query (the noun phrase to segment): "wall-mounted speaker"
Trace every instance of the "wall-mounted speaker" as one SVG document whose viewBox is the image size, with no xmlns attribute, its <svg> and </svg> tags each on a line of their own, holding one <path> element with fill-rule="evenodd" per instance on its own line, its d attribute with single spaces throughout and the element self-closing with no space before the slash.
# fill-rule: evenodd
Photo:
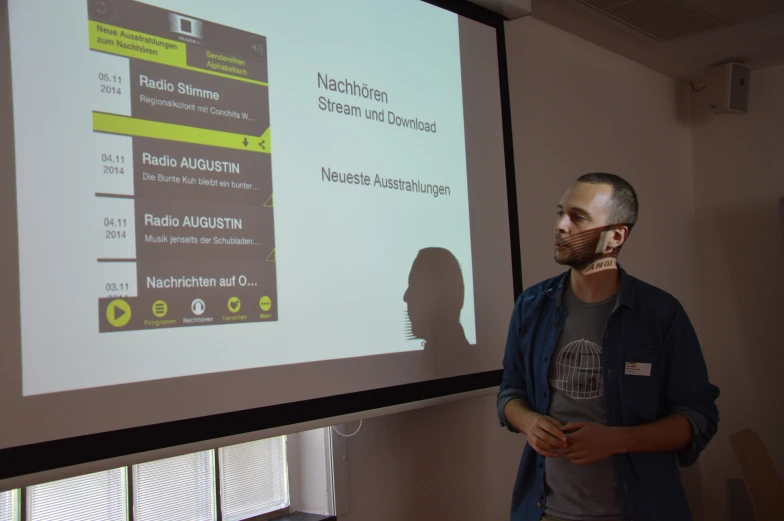
<svg viewBox="0 0 784 521">
<path fill-rule="evenodd" d="M 715 66 L 710 69 L 707 79 L 705 93 L 711 109 L 715 114 L 744 114 L 748 112 L 750 92 L 751 69 L 747 66 L 734 62 Z"/>
</svg>

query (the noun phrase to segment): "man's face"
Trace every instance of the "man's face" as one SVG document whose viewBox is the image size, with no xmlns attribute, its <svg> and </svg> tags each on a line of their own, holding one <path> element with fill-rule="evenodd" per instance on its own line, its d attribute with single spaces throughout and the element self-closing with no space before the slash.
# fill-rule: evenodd
<svg viewBox="0 0 784 521">
<path fill-rule="evenodd" d="M 588 252 L 585 247 L 591 245 L 595 248 L 596 240 L 590 231 L 608 225 L 610 203 L 612 198 L 612 187 L 604 184 L 576 183 L 565 193 L 558 205 L 556 225 L 554 234 L 555 260 L 562 264 L 570 263 L 578 257 L 582 259 L 587 255 L 596 254 L 595 250 Z"/>
</svg>

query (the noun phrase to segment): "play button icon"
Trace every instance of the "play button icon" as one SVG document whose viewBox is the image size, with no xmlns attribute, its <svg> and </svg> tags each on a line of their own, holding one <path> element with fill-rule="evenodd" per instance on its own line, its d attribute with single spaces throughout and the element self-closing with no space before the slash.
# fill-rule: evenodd
<svg viewBox="0 0 784 521">
<path fill-rule="evenodd" d="M 108 322 L 113 326 L 118 328 L 126 326 L 129 322 L 131 318 L 131 310 L 130 306 L 126 301 L 119 299 L 110 302 L 106 310 L 106 317 Z"/>
</svg>

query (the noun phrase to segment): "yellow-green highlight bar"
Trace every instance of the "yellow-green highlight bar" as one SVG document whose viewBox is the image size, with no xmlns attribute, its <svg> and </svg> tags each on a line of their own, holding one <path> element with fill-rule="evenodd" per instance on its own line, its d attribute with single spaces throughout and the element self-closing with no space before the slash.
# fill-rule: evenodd
<svg viewBox="0 0 784 521">
<path fill-rule="evenodd" d="M 93 131 L 181 142 L 271 154 L 270 129 L 268 128 L 261 137 L 256 137 L 226 132 L 153 121 L 143 120 L 118 115 L 93 112 Z M 259 145 L 264 140 L 264 146 Z"/>
<path fill-rule="evenodd" d="M 189 66 L 187 62 L 187 51 L 184 43 L 104 23 L 90 20 L 89 23 L 90 49 L 107 53 L 143 60 L 211 75 L 266 86 L 268 83 L 241 77 Z M 139 49 L 147 49 L 155 52 L 146 52 Z"/>
</svg>

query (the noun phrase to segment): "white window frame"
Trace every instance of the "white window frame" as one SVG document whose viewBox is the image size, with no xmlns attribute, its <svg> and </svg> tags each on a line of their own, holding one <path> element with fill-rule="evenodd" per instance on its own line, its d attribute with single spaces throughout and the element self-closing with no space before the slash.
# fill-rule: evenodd
<svg viewBox="0 0 784 521">
<path fill-rule="evenodd" d="M 219 481 L 216 488 L 218 493 L 218 502 L 222 520 L 226 519 L 223 511 L 224 505 L 224 480 L 226 465 L 224 454 L 224 450 L 252 444 L 257 444 L 272 440 L 278 440 L 282 443 L 283 461 L 282 476 L 277 477 L 282 478 L 284 491 L 284 505 L 264 511 L 242 519 L 242 521 L 259 521 L 269 519 L 273 519 L 290 513 L 291 507 L 291 494 L 289 474 L 288 436 L 279 436 L 226 446 L 216 449 L 216 479 Z"/>
<path fill-rule="evenodd" d="M 65 481 L 82 479 L 88 476 L 100 474 L 108 474 L 114 472 L 118 472 L 121 483 L 121 489 L 120 500 L 122 503 L 122 514 L 124 520 L 128 520 L 130 506 L 128 494 L 128 476 L 125 466 L 116 468 L 98 471 L 44 483 L 27 487 L 21 492 L 20 507 L 20 517 L 21 521 L 29 521 L 32 515 L 33 489 L 37 487 L 42 487 L 56 483 Z"/>
<path fill-rule="evenodd" d="M 191 456 L 198 454 L 203 454 L 209 462 L 209 498 L 211 510 L 210 515 L 210 521 L 220 521 L 221 517 L 217 504 L 216 479 L 215 450 L 210 449 L 161 459 L 135 465 L 129 468 L 131 469 L 128 482 L 130 486 L 126 488 L 127 495 L 128 493 L 130 506 L 133 510 L 132 520 L 136 521 L 138 518 L 138 503 L 139 491 L 137 485 L 139 467 L 163 462 L 169 460 Z"/>
<path fill-rule="evenodd" d="M 334 454 L 330 426 L 283 436 L 275 436 L 283 439 L 284 467 L 284 485 L 286 489 L 287 507 L 250 517 L 242 521 L 264 521 L 271 520 L 296 512 L 306 512 L 328 516 L 336 514 L 334 462 L 343 459 Z M 137 493 L 135 482 L 134 469 L 138 464 L 100 470 L 100 464 L 95 471 L 63 479 L 79 478 L 87 475 L 102 472 L 120 471 L 122 479 L 122 497 L 124 512 L 124 519 L 128 521 L 136 521 Z M 209 452 L 212 463 L 212 476 L 211 491 L 216 520 L 223 521 L 221 495 L 221 467 L 220 454 L 222 448 L 260 440 L 251 440 L 247 442 L 232 443 L 222 447 L 193 452 Z M 27 521 L 30 514 L 30 506 L 32 486 L 12 490 L 14 501 L 13 521 Z M 164 457 L 149 462 L 164 460 L 170 457 Z"/>
<path fill-rule="evenodd" d="M 22 512 L 21 503 L 21 491 L 18 489 L 14 489 L 9 491 L 4 492 L 0 492 L 0 494 L 9 494 L 11 501 L 11 521 L 20 521 Z"/>
</svg>

